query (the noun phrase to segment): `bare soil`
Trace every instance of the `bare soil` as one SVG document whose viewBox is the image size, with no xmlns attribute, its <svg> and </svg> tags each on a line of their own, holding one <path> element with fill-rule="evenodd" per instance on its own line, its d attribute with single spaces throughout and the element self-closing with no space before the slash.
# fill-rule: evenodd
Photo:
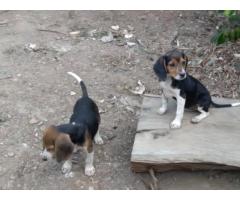
<svg viewBox="0 0 240 200">
<path fill-rule="evenodd" d="M 34 11 L 0 11 L 0 156 L 0 189 L 148 189 L 144 183 L 151 180 L 149 174 L 136 174 L 131 171 L 130 158 L 142 97 L 133 94 L 128 90 L 136 88 L 138 79 L 146 86 L 146 93 L 159 94 L 159 86 L 152 69 L 153 64 L 159 55 L 175 47 L 182 48 L 190 58 L 189 73 L 198 78 L 207 86 L 213 96 L 240 98 L 240 83 L 239 79 L 240 71 L 239 59 L 233 55 L 239 53 L 240 43 L 228 43 L 215 48 L 210 44 L 210 39 L 220 19 L 214 12 L 202 11 Z M 42 132 L 47 125 L 67 122 L 76 99 L 81 95 L 80 89 L 65 72 L 72 71 L 80 75 L 87 85 L 90 96 L 96 101 L 101 111 L 102 123 L 100 128 L 105 144 L 101 146 L 95 144 L 95 160 L 96 174 L 92 177 L 85 177 L 84 172 L 84 155 L 75 155 L 78 162 L 73 165 L 74 176 L 66 178 L 61 172 L 60 165 L 53 161 L 43 162 L 40 157 Z M 209 171 L 205 172 L 186 172 L 180 171 L 162 173 L 156 175 L 159 181 L 159 189 L 240 189 L 240 172 Z M 110 30 L 114 38 L 111 42 L 103 43 L 100 38 L 107 35 Z M 119 25 L 120 30 L 115 31 L 110 28 L 114 25 Z M 129 39 L 125 39 L 126 29 L 132 35 Z"/>
</svg>

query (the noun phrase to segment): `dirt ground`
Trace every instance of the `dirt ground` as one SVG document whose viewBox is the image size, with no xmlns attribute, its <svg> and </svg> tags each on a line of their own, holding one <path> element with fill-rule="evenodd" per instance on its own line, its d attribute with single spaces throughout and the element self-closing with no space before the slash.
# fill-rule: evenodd
<svg viewBox="0 0 240 200">
<path fill-rule="evenodd" d="M 177 46 L 185 51 L 190 59 L 189 72 L 201 80 L 209 89 L 212 95 L 239 99 L 240 95 L 239 77 L 240 73 L 239 57 L 233 55 L 239 53 L 240 43 L 230 44 L 225 44 L 216 48 L 211 45 L 210 38 L 217 26 L 219 17 L 212 12 L 202 11 L 100 11 L 0 11 L 0 150 L 0 189 L 147 189 L 142 180 L 150 181 L 149 174 L 136 174 L 131 171 L 130 158 L 141 101 L 142 97 L 133 94 L 128 90 L 136 88 L 138 79 L 146 86 L 146 93 L 160 94 L 157 79 L 153 73 L 152 66 L 158 55 Z M 84 176 L 84 155 L 74 155 L 78 163 L 73 165 L 73 177 L 66 177 L 61 173 L 60 165 L 53 161 L 43 162 L 40 157 L 42 131 L 47 125 L 67 122 L 75 102 L 81 92 L 73 79 L 66 74 L 67 71 L 72 71 L 80 75 L 85 81 L 90 95 L 97 103 L 101 111 L 102 122 L 100 129 L 105 144 L 101 146 L 95 144 L 95 160 L 96 174 L 91 178 Z M 156 174 L 159 181 L 159 189 L 240 189 L 240 172 L 209 171 L 205 172 L 185 172 L 181 171 Z M 108 35 L 110 30 L 114 38 L 107 37 L 110 41 L 102 42 L 102 37 Z M 114 25 L 119 25 L 120 29 L 116 31 L 110 28 Z"/>
</svg>

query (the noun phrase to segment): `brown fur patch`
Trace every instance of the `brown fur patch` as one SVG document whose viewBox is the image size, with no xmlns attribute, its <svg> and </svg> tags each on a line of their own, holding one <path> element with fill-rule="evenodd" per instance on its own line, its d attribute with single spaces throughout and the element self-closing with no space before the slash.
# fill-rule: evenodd
<svg viewBox="0 0 240 200">
<path fill-rule="evenodd" d="M 58 135 L 58 133 L 56 129 L 52 126 L 51 126 L 49 127 L 45 130 L 45 131 L 43 135 L 43 149 L 45 149 L 46 147 L 47 151 L 48 151 L 52 153 L 54 152 L 55 146 L 55 141 Z"/>
<path fill-rule="evenodd" d="M 93 141 L 88 131 L 86 131 L 85 136 L 85 141 L 83 146 L 86 148 L 88 153 L 91 153 L 93 150 Z"/>
</svg>

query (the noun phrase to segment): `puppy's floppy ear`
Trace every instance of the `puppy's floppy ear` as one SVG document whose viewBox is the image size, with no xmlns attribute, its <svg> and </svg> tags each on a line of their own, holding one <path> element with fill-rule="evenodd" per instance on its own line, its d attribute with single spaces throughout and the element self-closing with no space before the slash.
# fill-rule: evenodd
<svg viewBox="0 0 240 200">
<path fill-rule="evenodd" d="M 160 82 L 161 81 L 165 81 L 167 77 L 166 65 L 167 57 L 168 56 L 163 55 L 165 56 L 161 56 L 154 65 L 155 66 L 153 68 L 155 73 L 158 77 Z"/>
<path fill-rule="evenodd" d="M 74 148 L 74 146 L 70 139 L 69 135 L 60 133 L 56 140 L 55 145 L 55 154 L 57 162 L 60 162 L 69 159 L 73 152 Z"/>
</svg>

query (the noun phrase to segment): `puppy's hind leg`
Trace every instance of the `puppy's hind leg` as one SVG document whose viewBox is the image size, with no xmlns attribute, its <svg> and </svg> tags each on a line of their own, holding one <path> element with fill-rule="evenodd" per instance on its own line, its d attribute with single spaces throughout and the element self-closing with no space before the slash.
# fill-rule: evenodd
<svg viewBox="0 0 240 200">
<path fill-rule="evenodd" d="M 100 134 L 99 135 L 99 131 L 98 131 L 95 136 L 94 138 L 94 142 L 99 145 L 105 144 L 104 143 L 104 142 Z"/>
<path fill-rule="evenodd" d="M 164 94 L 163 92 L 162 97 L 162 104 L 158 111 L 158 114 L 163 115 L 167 110 L 167 106 L 168 100 Z"/>
<path fill-rule="evenodd" d="M 209 114 L 208 109 L 203 109 L 202 107 L 198 107 L 198 112 L 199 110 L 200 114 L 192 118 L 191 122 L 194 123 L 199 123 L 201 121 L 205 118 L 209 116 Z"/>
<path fill-rule="evenodd" d="M 93 176 L 95 173 L 95 169 L 93 165 L 94 155 L 93 146 L 92 141 L 89 140 L 87 145 L 85 149 L 86 151 L 85 169 L 85 175 L 89 176 Z"/>
</svg>

